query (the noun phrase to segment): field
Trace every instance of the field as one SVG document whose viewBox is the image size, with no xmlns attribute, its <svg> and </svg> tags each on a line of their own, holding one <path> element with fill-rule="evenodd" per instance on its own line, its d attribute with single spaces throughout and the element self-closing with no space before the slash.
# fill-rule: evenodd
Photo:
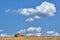
<svg viewBox="0 0 60 40">
<path fill-rule="evenodd" d="M 0 37 L 0 40 L 60 40 L 60 36 L 25 36 L 23 37 Z"/>
</svg>

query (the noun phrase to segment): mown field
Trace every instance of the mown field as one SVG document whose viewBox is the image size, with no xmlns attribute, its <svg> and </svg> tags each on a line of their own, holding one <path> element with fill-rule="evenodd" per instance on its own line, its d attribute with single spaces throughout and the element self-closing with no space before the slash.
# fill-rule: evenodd
<svg viewBox="0 0 60 40">
<path fill-rule="evenodd" d="M 60 40 L 60 36 L 52 36 L 54 37 L 48 36 L 42 36 L 36 37 L 38 36 L 31 36 L 27 37 L 23 36 L 25 37 L 0 37 L 0 40 Z"/>
</svg>

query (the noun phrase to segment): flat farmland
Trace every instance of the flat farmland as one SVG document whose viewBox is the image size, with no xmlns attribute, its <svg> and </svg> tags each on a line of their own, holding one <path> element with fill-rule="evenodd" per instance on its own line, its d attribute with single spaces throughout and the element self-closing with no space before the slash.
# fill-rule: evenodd
<svg viewBox="0 0 60 40">
<path fill-rule="evenodd" d="M 0 40 L 60 40 L 60 36 L 25 36 L 23 37 L 0 37 Z"/>
</svg>

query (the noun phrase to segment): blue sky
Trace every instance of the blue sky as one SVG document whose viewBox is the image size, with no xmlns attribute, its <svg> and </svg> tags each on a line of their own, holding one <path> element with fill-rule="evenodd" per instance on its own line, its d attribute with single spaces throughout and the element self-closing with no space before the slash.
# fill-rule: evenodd
<svg viewBox="0 0 60 40">
<path fill-rule="evenodd" d="M 46 32 L 48 30 L 52 30 L 56 29 L 54 30 L 60 33 L 60 17 L 59 19 L 60 15 L 60 7 L 59 9 L 60 5 L 60 0 L 0 0 L 0 29 L 4 30 L 5 31 L 1 32 L 0 33 L 5 33 L 12 34 L 12 35 L 16 33 L 18 31 L 22 29 L 27 29 L 27 28 L 32 26 L 35 27 L 39 27 L 40 25 L 41 29 L 42 34 L 46 35 L 43 33 Z M 45 1 L 50 2 L 54 4 L 56 8 L 56 11 L 55 16 L 49 17 L 43 16 L 42 15 L 40 19 L 32 21 L 33 22 L 26 22 L 25 20 L 30 17 L 33 17 L 31 16 L 26 16 L 16 13 L 12 12 L 14 13 L 7 12 L 9 13 L 6 13 L 5 10 L 9 9 L 16 10 L 22 8 L 34 8 L 39 5 L 43 2 Z"/>
</svg>

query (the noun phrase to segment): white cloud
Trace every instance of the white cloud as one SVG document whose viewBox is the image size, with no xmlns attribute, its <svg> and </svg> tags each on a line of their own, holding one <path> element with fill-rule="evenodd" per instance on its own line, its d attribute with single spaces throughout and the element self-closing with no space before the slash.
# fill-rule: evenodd
<svg viewBox="0 0 60 40">
<path fill-rule="evenodd" d="M 60 36 L 60 35 L 57 31 L 53 36 Z"/>
<path fill-rule="evenodd" d="M 46 33 L 50 34 L 54 34 L 56 32 L 54 31 L 47 31 Z"/>
<path fill-rule="evenodd" d="M 41 27 L 29 27 L 27 30 L 28 34 L 27 32 L 26 36 L 41 36 Z"/>
<path fill-rule="evenodd" d="M 36 19 L 40 19 L 40 16 L 33 16 L 35 17 L 30 17 L 27 19 L 25 20 L 31 22 L 35 20 Z"/>
<path fill-rule="evenodd" d="M 25 31 L 25 29 L 21 29 L 21 30 L 16 33 L 24 33 Z"/>
<path fill-rule="evenodd" d="M 21 13 L 23 15 L 31 15 L 31 14 L 36 12 L 36 10 L 32 8 L 23 8 L 19 11 L 18 9 L 18 13 Z"/>
<path fill-rule="evenodd" d="M 60 36 L 60 34 L 58 32 L 54 31 L 47 31 L 46 34 L 47 32 L 47 36 Z"/>
<path fill-rule="evenodd" d="M 26 29 L 23 29 L 17 32 L 18 33 L 22 33 L 22 34 L 26 33 L 25 36 L 41 36 L 41 27 L 30 27 Z"/>
<path fill-rule="evenodd" d="M 7 36 L 7 34 L 3 34 L 3 32 L 0 36 Z"/>
<path fill-rule="evenodd" d="M 26 21 L 30 21 L 28 22 L 34 21 L 34 18 L 28 17 L 30 18 L 26 19 Z"/>
<path fill-rule="evenodd" d="M 1 33 L 0 36 L 4 37 L 7 36 L 9 37 L 13 35 L 9 35 L 5 33 Z"/>
<path fill-rule="evenodd" d="M 38 33 L 41 32 L 41 28 L 39 27 L 29 27 L 27 30 L 27 32 L 31 32 L 30 33 L 34 32 Z"/>
<path fill-rule="evenodd" d="M 49 2 L 44 2 L 40 5 L 35 7 L 35 9 L 33 8 L 22 8 L 18 13 L 22 14 L 23 15 L 33 15 L 46 16 L 54 16 L 55 12 L 56 12 L 56 8 L 55 5 Z"/>
<path fill-rule="evenodd" d="M 49 2 L 42 2 L 42 4 L 38 6 L 37 6 L 34 8 L 22 8 L 15 10 L 11 10 L 12 11 L 10 12 L 14 12 L 24 15 L 33 15 L 46 16 L 54 16 L 56 11 L 56 8 L 54 4 Z M 5 11 L 7 12 L 11 11 L 10 10 L 9 8 L 8 10 Z"/>
<path fill-rule="evenodd" d="M 17 10 L 8 9 L 4 11 L 7 13 L 18 13 Z"/>
<path fill-rule="evenodd" d="M 36 7 L 36 11 L 37 9 L 39 13 L 40 11 L 40 15 L 52 16 L 54 16 L 55 12 L 56 12 L 56 8 L 55 5 L 49 2 L 43 2 L 41 5 Z"/>
<path fill-rule="evenodd" d="M 34 16 L 35 19 L 40 19 L 40 16 Z"/>
<path fill-rule="evenodd" d="M 41 36 L 41 33 L 29 33 L 27 34 L 25 35 L 27 36 Z"/>
</svg>

